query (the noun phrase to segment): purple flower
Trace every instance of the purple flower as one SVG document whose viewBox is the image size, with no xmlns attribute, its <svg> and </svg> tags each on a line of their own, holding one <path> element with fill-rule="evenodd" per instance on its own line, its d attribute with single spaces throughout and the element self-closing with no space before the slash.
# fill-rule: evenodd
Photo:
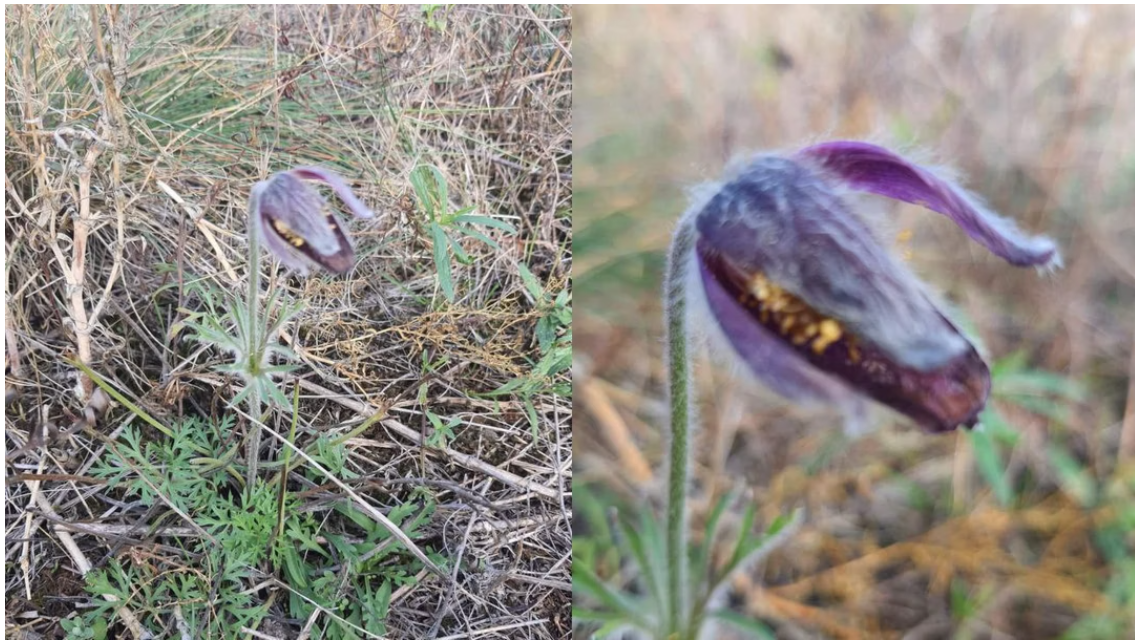
<svg viewBox="0 0 1135 642">
<path fill-rule="evenodd" d="M 728 343 L 759 379 L 781 394 L 797 400 L 817 400 L 858 408 L 864 395 L 903 413 L 932 432 L 974 425 L 990 393 L 990 371 L 972 345 L 934 303 L 921 281 L 888 253 L 840 194 L 849 188 L 917 204 L 952 218 L 969 236 L 1015 266 L 1059 267 L 1060 260 L 1055 244 L 1047 238 L 1025 236 L 1014 223 L 991 212 L 954 182 L 883 148 L 868 143 L 840 141 L 808 147 L 791 156 L 758 156 L 691 212 L 697 232 L 695 281 L 701 284 L 708 310 Z"/>
<path fill-rule="evenodd" d="M 253 187 L 250 200 L 250 222 L 262 243 L 287 267 L 304 276 L 318 267 L 337 274 L 344 274 L 352 268 L 355 262 L 354 248 L 341 220 L 330 208 L 320 193 L 301 179 L 315 180 L 327 184 L 357 217 L 370 218 L 374 215 L 353 193 L 349 186 L 338 176 L 329 170 L 316 167 L 300 167 L 275 174 L 266 181 L 259 182 Z"/>
</svg>

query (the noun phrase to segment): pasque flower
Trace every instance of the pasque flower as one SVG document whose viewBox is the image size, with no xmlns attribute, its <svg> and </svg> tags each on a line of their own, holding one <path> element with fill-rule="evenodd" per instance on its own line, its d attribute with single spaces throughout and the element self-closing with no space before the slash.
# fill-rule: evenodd
<svg viewBox="0 0 1135 642">
<path fill-rule="evenodd" d="M 991 374 L 976 350 L 934 302 L 924 285 L 885 249 L 845 196 L 850 191 L 868 192 L 915 204 L 948 216 L 971 238 L 1015 266 L 1059 267 L 1057 246 L 1048 238 L 1027 236 L 1011 221 L 1000 217 L 942 173 L 916 164 L 884 148 L 863 142 L 839 141 L 810 146 L 790 156 L 767 155 L 756 157 L 725 183 L 714 186 L 690 212 L 697 239 L 686 270 L 693 290 L 704 292 L 704 306 L 729 345 L 755 375 L 778 393 L 793 399 L 857 406 L 865 395 L 913 419 L 928 430 L 944 431 L 975 424 L 988 396 Z"/>
<path fill-rule="evenodd" d="M 327 184 L 356 216 L 370 219 L 374 214 L 353 193 L 349 186 L 339 176 L 328 170 L 317 167 L 299 167 L 273 175 L 266 181 L 258 182 L 252 189 L 250 200 L 250 222 L 260 240 L 284 265 L 302 275 L 319 268 L 338 274 L 347 273 L 355 264 L 355 254 L 350 238 L 338 216 L 333 212 L 317 190 L 305 183 L 303 179 L 314 180 Z"/>
</svg>

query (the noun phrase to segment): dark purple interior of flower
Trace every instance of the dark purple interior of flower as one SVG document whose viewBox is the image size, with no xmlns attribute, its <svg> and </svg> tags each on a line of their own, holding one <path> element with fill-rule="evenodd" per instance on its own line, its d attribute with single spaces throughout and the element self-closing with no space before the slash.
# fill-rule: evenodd
<svg viewBox="0 0 1135 642">
<path fill-rule="evenodd" d="M 343 274 L 351 270 L 355 262 L 354 250 L 334 215 L 327 211 L 323 212 L 327 225 L 336 239 L 337 251 L 331 254 L 324 255 L 315 251 L 311 244 L 287 228 L 280 228 L 270 206 L 262 206 L 261 212 L 265 234 L 269 237 L 270 244 L 274 245 L 273 252 L 279 256 L 280 252 L 299 253 L 313 263 L 330 272 L 337 274 Z"/>
<path fill-rule="evenodd" d="M 731 264 L 704 241 L 698 240 L 697 254 L 707 274 L 747 312 L 752 323 L 761 325 L 814 367 L 840 379 L 861 393 L 909 417 L 927 429 L 936 432 L 952 430 L 961 425 L 973 427 L 985 403 L 990 389 L 989 369 L 972 347 L 940 368 L 928 371 L 919 371 L 899 365 L 870 343 L 852 335 L 835 319 L 827 318 L 811 309 L 801 301 L 760 276 L 746 273 Z M 759 372 L 769 364 L 749 363 L 751 367 Z"/>
</svg>

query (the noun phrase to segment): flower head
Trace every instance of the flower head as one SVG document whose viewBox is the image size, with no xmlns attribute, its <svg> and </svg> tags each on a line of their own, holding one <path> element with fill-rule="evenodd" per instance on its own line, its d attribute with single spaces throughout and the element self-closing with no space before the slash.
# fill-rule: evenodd
<svg viewBox="0 0 1135 642">
<path fill-rule="evenodd" d="M 691 212 L 698 235 L 691 278 L 701 285 L 706 306 L 729 344 L 754 373 L 776 391 L 793 399 L 814 399 L 845 405 L 862 394 L 905 414 L 929 430 L 942 431 L 975 424 L 990 392 L 990 371 L 972 345 L 934 303 L 923 285 L 903 264 L 895 260 L 839 194 L 850 188 L 917 204 L 948 216 L 976 241 L 1015 266 L 1058 267 L 1060 260 L 1055 244 L 1047 238 L 1025 236 L 1014 223 L 995 214 L 951 180 L 883 148 L 868 143 L 840 141 L 811 146 L 791 156 L 763 156 L 756 158 Z"/>
<path fill-rule="evenodd" d="M 303 179 L 317 180 L 328 185 L 357 217 L 370 218 L 374 215 L 353 193 L 349 186 L 338 176 L 329 170 L 316 167 L 300 167 L 275 174 L 266 181 L 258 182 L 253 188 L 250 200 L 250 222 L 262 243 L 287 267 L 303 275 L 320 268 L 342 275 L 353 267 L 355 260 L 354 248 L 341 220 L 330 208 L 319 192 L 305 183 Z"/>
</svg>

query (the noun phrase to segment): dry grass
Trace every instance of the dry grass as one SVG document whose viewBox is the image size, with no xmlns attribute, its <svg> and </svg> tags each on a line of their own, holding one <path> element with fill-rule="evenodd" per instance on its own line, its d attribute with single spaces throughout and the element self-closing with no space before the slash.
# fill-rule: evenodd
<svg viewBox="0 0 1135 642">
<path fill-rule="evenodd" d="M 61 637 L 60 621 L 88 605 L 81 570 L 113 560 L 157 578 L 193 571 L 210 581 L 207 560 L 187 553 L 194 517 L 131 503 L 87 474 L 130 423 L 144 425 L 124 406 L 101 407 L 96 386 L 67 360 L 81 359 L 126 398 L 163 423 L 225 415 L 235 384 L 212 370 L 228 358 L 191 341 L 180 324 L 202 308 L 202 288 L 239 293 L 246 280 L 246 202 L 253 182 L 300 163 L 325 165 L 344 175 L 379 218 L 351 224 L 361 259 L 349 277 L 297 279 L 262 263 L 274 285 L 306 307 L 282 337 L 299 354 L 301 368 L 281 382 L 288 395 L 300 389 L 297 444 L 307 448 L 321 435 L 345 435 L 371 417 L 379 420 L 345 442 L 345 481 L 384 513 L 427 496 L 436 508 L 417 532 L 417 545 L 436 553 L 450 571 L 442 578 L 423 571 L 394 591 L 385 625 L 391 637 L 566 638 L 570 624 L 572 414 L 566 371 L 535 382 L 531 396 L 484 397 L 515 378 L 530 377 L 542 356 L 534 332 L 544 311 L 525 287 L 516 265 L 526 263 L 549 294 L 571 288 L 571 21 L 562 7 L 440 8 L 428 16 L 416 7 L 47 7 L 6 7 L 5 266 L 7 491 L 6 496 L 6 628 L 8 637 Z M 431 240 L 409 182 L 411 169 L 435 164 L 446 177 L 453 211 L 468 206 L 515 226 L 516 236 L 486 229 L 500 248 L 466 238 L 469 264 L 453 263 L 457 297 L 451 304 L 439 292 Z M 253 606 L 269 605 L 259 631 L 274 637 L 319 636 L 322 626 L 363 599 L 349 591 L 304 622 L 289 618 L 286 606 L 294 590 L 275 566 L 241 570 Z M 109 622 L 111 636 L 181 635 L 178 604 L 144 605 L 145 586 L 133 586 L 138 598 Z M 297 511 L 316 515 L 322 538 L 358 536 L 358 526 L 330 508 L 345 496 L 296 472 L 289 483 L 302 500 Z M 447 443 L 437 441 L 425 412 L 461 422 Z M 286 434 L 293 414 L 284 408 L 267 424 Z M 239 453 L 244 419 L 227 442 Z M 413 559 L 403 551 L 393 561 L 413 570 Z M 331 576 L 347 585 L 350 563 Z M 62 526 L 78 524 L 86 531 L 70 536 Z"/>
<path fill-rule="evenodd" d="M 949 222 L 913 207 L 894 207 L 895 227 L 915 232 L 905 250 L 915 268 L 959 306 L 996 360 L 1023 349 L 1028 370 L 1058 372 L 1087 386 L 1086 400 L 1070 406 L 1066 422 L 998 403 L 1020 440 L 1003 451 L 1005 472 L 1015 494 L 1010 507 L 999 504 L 978 472 L 968 439 L 921 435 L 892 416 L 873 434 L 848 446 L 840 445 L 832 416 L 805 415 L 775 399 L 752 400 L 749 389 L 703 363 L 704 428 L 695 465 L 694 514 L 702 519 L 717 494 L 739 486 L 751 490 L 767 521 L 799 505 L 809 512 L 804 530 L 736 590 L 733 606 L 768 623 L 783 637 L 1052 637 L 1078 623 L 1077 634 L 1131 636 L 1135 550 L 1129 522 L 1135 517 L 1135 403 L 1132 310 L 1135 303 L 1135 120 L 1135 72 L 1130 41 L 1135 12 L 1120 8 L 830 8 L 590 7 L 577 12 L 579 38 L 575 108 L 577 141 L 574 223 L 582 347 L 575 360 L 583 412 L 576 425 L 579 485 L 604 489 L 628 502 L 661 501 L 658 478 L 642 474 L 645 461 L 660 463 L 665 410 L 660 298 L 663 257 L 675 221 L 685 206 L 683 187 L 718 176 L 727 160 L 746 151 L 794 147 L 824 138 L 854 137 L 928 150 L 969 177 L 969 185 L 1028 230 L 1053 234 L 1063 246 L 1067 269 L 1051 278 L 1007 267 L 965 239 Z M 1067 475 L 1053 449 L 1070 455 L 1099 490 L 1094 502 Z M 604 577 L 623 577 L 605 566 Z"/>
</svg>

